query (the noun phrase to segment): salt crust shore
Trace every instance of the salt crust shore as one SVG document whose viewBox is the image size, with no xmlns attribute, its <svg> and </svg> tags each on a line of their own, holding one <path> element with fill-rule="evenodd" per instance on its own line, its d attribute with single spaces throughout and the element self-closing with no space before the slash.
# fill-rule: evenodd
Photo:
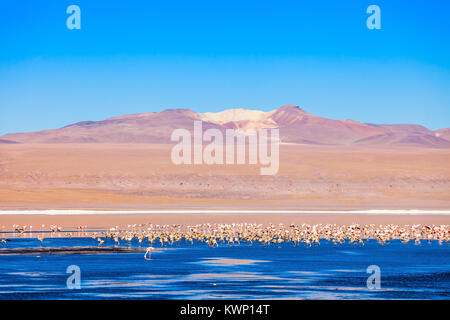
<svg viewBox="0 0 450 320">
<path fill-rule="evenodd" d="M 0 210 L 0 216 L 3 215 L 100 215 L 104 214 L 108 215 L 113 214 L 183 214 L 194 214 L 198 213 L 209 214 L 240 214 L 238 213 L 247 214 L 320 214 L 355 214 L 362 215 L 366 214 L 371 215 L 450 215 L 450 210 L 423 210 L 413 209 L 407 210 L 376 209 L 372 210 L 138 210 L 140 211 L 132 210 Z"/>
</svg>

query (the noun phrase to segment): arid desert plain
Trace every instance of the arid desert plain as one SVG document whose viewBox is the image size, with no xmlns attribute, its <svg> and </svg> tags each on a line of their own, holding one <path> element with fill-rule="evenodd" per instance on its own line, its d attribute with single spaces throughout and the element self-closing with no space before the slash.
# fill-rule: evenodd
<svg viewBox="0 0 450 320">
<path fill-rule="evenodd" d="M 158 223 L 205 223 L 209 222 L 292 223 L 420 223 L 449 224 L 449 215 L 394 215 L 333 213 L 333 211 L 376 210 L 390 209 L 399 210 L 448 210 L 450 206 L 450 149 L 440 149 L 411 147 L 395 148 L 382 148 L 355 146 L 316 146 L 297 144 L 281 144 L 280 149 L 280 167 L 277 176 L 263 176 L 259 175 L 259 165 L 174 165 L 169 158 L 172 145 L 166 144 L 0 144 L 0 211 L 70 209 L 123 211 L 121 214 L 79 216 L 81 215 L 3 215 L 1 224 L 50 224 L 50 220 L 71 228 L 85 221 L 96 226 L 114 226 L 120 221 L 131 223 L 153 222 Z M 201 213 L 175 213 L 123 214 L 124 211 L 180 210 L 197 210 Z M 293 211 L 330 211 L 326 214 L 310 213 L 263 213 L 272 210 Z M 233 213 L 234 210 L 264 211 L 260 213 Z M 207 210 L 231 210 L 227 214 L 211 212 Z"/>
</svg>

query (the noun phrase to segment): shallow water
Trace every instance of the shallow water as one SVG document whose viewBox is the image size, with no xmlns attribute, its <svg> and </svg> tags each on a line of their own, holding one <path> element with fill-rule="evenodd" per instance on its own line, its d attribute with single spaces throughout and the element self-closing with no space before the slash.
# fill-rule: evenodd
<svg viewBox="0 0 450 320">
<path fill-rule="evenodd" d="M 275 246 L 252 245 L 242 244 L 238 246 L 222 245 L 218 248 L 212 248 L 202 243 L 173 245 L 160 248 L 156 245 L 150 261 L 145 260 L 142 253 L 29 255 L 0 255 L 0 299 L 361 299 L 450 299 L 450 248 L 448 244 L 439 245 L 437 241 L 404 244 L 399 241 L 394 241 L 383 246 L 374 241 L 369 241 L 363 246 L 346 243 L 338 246 L 323 240 L 320 246 L 307 247 L 303 245 L 295 247 L 290 244 Z M 56 247 L 97 246 L 97 241 L 90 238 L 54 238 L 45 240 L 44 247 Z M 369 265 L 378 265 L 381 270 L 381 290 L 368 290 L 366 283 L 368 276 L 366 270 Z M 67 289 L 66 282 L 69 275 L 66 270 L 69 265 L 78 265 L 81 270 L 81 289 Z M 37 239 L 13 239 L 7 244 L 7 248 L 21 248 L 40 247 Z M 113 244 L 106 241 L 106 247 Z M 139 246 L 134 242 L 130 246 Z"/>
</svg>

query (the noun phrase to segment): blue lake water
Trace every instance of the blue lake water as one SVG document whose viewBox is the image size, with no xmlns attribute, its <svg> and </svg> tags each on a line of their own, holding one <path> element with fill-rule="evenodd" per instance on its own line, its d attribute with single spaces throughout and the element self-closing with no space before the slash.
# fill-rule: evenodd
<svg viewBox="0 0 450 320">
<path fill-rule="evenodd" d="M 351 244 L 336 245 L 323 240 L 320 245 L 311 247 L 286 245 L 272 246 L 242 244 L 238 246 L 224 245 L 214 249 L 203 243 L 187 244 L 183 243 L 160 248 L 156 245 L 150 261 L 145 260 L 142 253 L 26 255 L 0 255 L 0 299 L 450 299 L 450 244 L 440 244 L 436 241 L 426 242 L 416 246 L 413 242 L 406 244 L 396 241 L 383 245 L 371 240 L 363 246 Z M 96 246 L 97 241 L 90 238 L 54 238 L 45 240 L 44 247 L 55 247 Z M 67 289 L 66 282 L 69 275 L 66 270 L 69 265 L 78 265 L 81 271 L 81 289 Z M 366 270 L 369 265 L 377 265 L 380 269 L 381 289 L 368 290 L 366 282 L 369 275 Z M 40 246 L 36 239 L 11 239 L 6 248 L 27 248 Z M 130 245 L 138 248 L 138 242 Z M 113 244 L 106 242 L 106 247 Z"/>
</svg>

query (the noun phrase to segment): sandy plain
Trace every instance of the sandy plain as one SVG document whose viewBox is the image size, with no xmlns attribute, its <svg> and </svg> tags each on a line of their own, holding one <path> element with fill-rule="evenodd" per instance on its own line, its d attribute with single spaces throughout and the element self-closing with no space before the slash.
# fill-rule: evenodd
<svg viewBox="0 0 450 320">
<path fill-rule="evenodd" d="M 263 222 L 304 223 L 399 222 L 427 221 L 431 223 L 449 223 L 448 215 L 430 216 L 392 216 L 333 214 L 334 210 L 391 209 L 416 209 L 429 210 L 450 209 L 450 150 L 426 148 L 384 148 L 320 146 L 285 144 L 280 146 L 280 168 L 278 174 L 273 176 L 262 176 L 258 173 L 261 165 L 173 165 L 170 156 L 172 145 L 153 144 L 0 144 L 0 210 L 19 210 L 42 209 L 128 210 L 183 209 L 262 210 L 331 210 L 327 215 L 309 214 L 298 215 L 236 214 L 144 215 L 120 214 L 97 217 L 93 215 L 83 216 L 17 216 L 15 223 L 32 224 L 49 223 L 48 218 L 58 224 L 85 225 L 111 225 L 142 222 L 163 223 L 240 222 Z M 0 224 L 5 225 L 9 223 L 12 216 L 0 215 Z"/>
</svg>

